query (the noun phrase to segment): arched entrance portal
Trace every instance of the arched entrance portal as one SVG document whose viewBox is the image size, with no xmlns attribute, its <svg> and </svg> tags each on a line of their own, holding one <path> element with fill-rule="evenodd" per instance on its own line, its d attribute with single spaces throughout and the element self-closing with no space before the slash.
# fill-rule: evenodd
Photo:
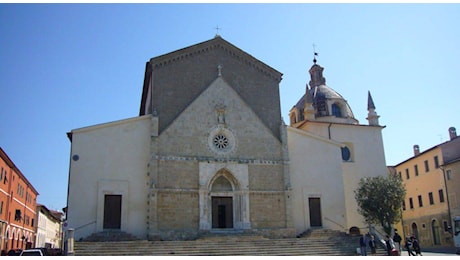
<svg viewBox="0 0 460 260">
<path fill-rule="evenodd" d="M 216 178 L 212 184 L 211 192 L 212 208 L 212 229 L 232 228 L 234 227 L 233 222 L 233 199 L 233 195 L 234 187 L 224 174 L 222 174 Z"/>
<path fill-rule="evenodd" d="M 223 230 L 225 231 L 251 229 L 249 213 L 249 189 L 248 166 L 244 164 L 238 164 L 201 162 L 199 167 L 200 187 L 199 194 L 200 216 L 200 231 Z"/>
</svg>

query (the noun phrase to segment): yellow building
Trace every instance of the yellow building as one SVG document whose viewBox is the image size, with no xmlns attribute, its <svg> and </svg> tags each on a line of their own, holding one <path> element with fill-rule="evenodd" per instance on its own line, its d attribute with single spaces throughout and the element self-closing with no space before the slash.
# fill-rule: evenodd
<svg viewBox="0 0 460 260">
<path fill-rule="evenodd" d="M 450 167 L 451 180 L 454 177 L 452 173 L 452 167 L 459 164 L 451 164 L 460 158 L 460 139 L 456 134 L 454 127 L 449 128 L 450 140 L 435 146 L 421 153 L 418 145 L 414 145 L 414 156 L 394 166 L 396 173 L 402 179 L 406 189 L 406 196 L 403 204 L 403 208 L 402 212 L 403 216 L 402 224 L 404 237 L 413 235 L 417 237 L 422 247 L 445 246 L 453 246 L 452 235 L 449 231 L 452 221 L 451 209 L 449 207 L 450 202 L 449 197 L 456 194 L 454 186 L 449 179 L 448 182 L 445 174 L 446 166 Z"/>
<path fill-rule="evenodd" d="M 447 188 L 450 210 L 451 218 L 454 218 L 456 216 L 460 216 L 460 184 L 459 186 L 460 180 L 460 157 L 451 161 L 445 163 L 442 168 L 443 168 L 446 180 Z"/>
</svg>

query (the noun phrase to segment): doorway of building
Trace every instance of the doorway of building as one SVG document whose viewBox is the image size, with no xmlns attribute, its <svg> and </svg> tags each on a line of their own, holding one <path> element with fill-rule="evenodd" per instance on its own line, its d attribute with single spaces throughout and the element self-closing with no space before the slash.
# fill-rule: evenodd
<svg viewBox="0 0 460 260">
<path fill-rule="evenodd" d="M 221 229 L 228 228 L 233 228 L 233 198 L 231 197 L 212 197 L 212 228 L 217 228 Z"/>
<path fill-rule="evenodd" d="M 121 210 L 122 196 L 120 195 L 105 195 L 104 200 L 104 212 L 103 225 L 103 229 L 120 229 L 121 227 Z"/>
<path fill-rule="evenodd" d="M 412 228 L 412 234 L 415 238 L 419 239 L 418 230 L 417 224 L 414 222 L 414 224 L 413 222 L 411 226 Z"/>
<path fill-rule="evenodd" d="M 320 198 L 309 198 L 309 202 L 310 222 L 310 226 L 313 227 L 321 227 L 322 225 L 321 206 Z"/>
<path fill-rule="evenodd" d="M 434 245 L 439 245 L 441 244 L 440 239 L 440 231 L 439 233 L 440 227 L 438 221 L 434 219 L 433 221 L 432 219 L 431 226 L 432 230 L 433 240 Z"/>
</svg>

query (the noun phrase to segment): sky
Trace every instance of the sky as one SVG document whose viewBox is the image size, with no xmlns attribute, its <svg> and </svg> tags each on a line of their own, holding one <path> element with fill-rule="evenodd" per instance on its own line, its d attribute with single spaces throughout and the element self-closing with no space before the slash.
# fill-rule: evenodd
<svg viewBox="0 0 460 260">
<path fill-rule="evenodd" d="M 264 3 L 246 4 L 237 3 L 165 4 L 154 3 L 132 4 L 10 4 L 2 3 L 0 9 L 0 146 L 40 194 L 37 201 L 51 209 L 60 210 L 66 206 L 70 153 L 71 144 L 66 133 L 79 128 L 138 116 L 146 62 L 151 58 L 212 39 L 217 31 L 221 37 L 283 74 L 280 84 L 281 110 L 285 123 L 289 123 L 288 112 L 305 92 L 305 86 L 310 80 L 308 71 L 312 64 L 314 50 L 318 53 L 317 63 L 323 67 L 327 85 L 337 91 L 347 100 L 360 124 L 367 124 L 367 92 L 371 92 L 381 125 L 387 126 L 382 130 L 387 165 L 395 165 L 413 156 L 413 145 L 418 144 L 422 152 L 449 139 L 448 128 L 452 126 L 460 130 L 459 102 L 460 34 L 460 5 L 455 3 L 443 4 L 317 4 L 313 3 L 269 4 Z"/>
</svg>

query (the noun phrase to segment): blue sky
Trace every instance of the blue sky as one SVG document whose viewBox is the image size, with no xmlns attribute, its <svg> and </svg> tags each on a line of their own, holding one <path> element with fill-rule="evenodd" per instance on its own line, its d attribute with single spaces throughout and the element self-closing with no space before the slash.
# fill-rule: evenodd
<svg viewBox="0 0 460 260">
<path fill-rule="evenodd" d="M 323 66 L 327 85 L 339 92 L 348 102 L 360 124 L 367 124 L 367 92 L 371 91 L 381 125 L 386 125 L 383 134 L 387 165 L 394 165 L 412 156 L 414 143 L 423 151 L 449 139 L 448 128 L 454 126 L 460 131 L 459 101 L 460 35 L 460 4 L 229 4 L 0 4 L 0 145 L 39 192 L 38 202 L 52 209 L 60 209 L 66 205 L 70 144 L 66 133 L 73 129 L 137 116 L 139 111 L 145 64 L 151 58 L 211 39 L 216 33 L 215 26 L 220 27 L 219 33 L 225 39 L 283 74 L 280 90 L 283 119 L 288 123 L 288 111 L 304 93 L 313 57 L 313 43 L 319 55 L 317 63 Z"/>
</svg>

